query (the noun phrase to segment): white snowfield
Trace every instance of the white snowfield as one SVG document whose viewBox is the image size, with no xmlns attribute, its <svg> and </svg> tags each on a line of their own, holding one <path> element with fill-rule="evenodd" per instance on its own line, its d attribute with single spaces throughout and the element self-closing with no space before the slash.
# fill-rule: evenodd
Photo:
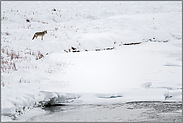
<svg viewBox="0 0 183 123">
<path fill-rule="evenodd" d="M 178 1 L 174 2 L 169 1 L 163 2 L 155 2 L 149 1 L 139 2 L 126 2 L 98 1 L 94 2 L 74 1 L 70 2 L 58 1 L 53 2 L 45 1 L 38 2 L 36 1 L 18 1 L 14 2 L 10 1 L 2 1 L 1 4 L 1 121 L 9 121 L 25 113 L 30 112 L 35 107 L 48 102 L 51 104 L 62 103 L 84 104 L 107 103 L 119 103 L 131 101 L 182 101 L 182 2 Z M 32 40 L 34 33 L 43 31 L 47 29 L 47 33 L 43 38 L 39 37 L 36 39 Z M 37 115 L 41 112 L 35 111 Z"/>
</svg>

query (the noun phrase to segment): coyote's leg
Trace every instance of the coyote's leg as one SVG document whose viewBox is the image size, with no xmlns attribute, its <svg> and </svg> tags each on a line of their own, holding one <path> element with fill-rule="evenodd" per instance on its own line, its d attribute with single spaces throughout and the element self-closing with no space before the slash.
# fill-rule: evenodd
<svg viewBox="0 0 183 123">
<path fill-rule="evenodd" d="M 43 40 L 43 35 L 41 39 Z"/>
</svg>

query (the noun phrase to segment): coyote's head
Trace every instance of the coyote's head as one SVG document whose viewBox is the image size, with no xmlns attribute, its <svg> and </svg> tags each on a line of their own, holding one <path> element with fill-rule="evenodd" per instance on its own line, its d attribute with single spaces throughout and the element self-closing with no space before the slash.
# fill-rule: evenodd
<svg viewBox="0 0 183 123">
<path fill-rule="evenodd" d="M 47 30 L 45 30 L 44 33 L 47 34 Z"/>
</svg>

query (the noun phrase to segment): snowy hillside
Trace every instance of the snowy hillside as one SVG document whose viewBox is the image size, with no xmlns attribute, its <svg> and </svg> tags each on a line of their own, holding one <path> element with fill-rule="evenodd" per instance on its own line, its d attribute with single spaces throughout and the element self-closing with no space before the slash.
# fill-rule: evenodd
<svg viewBox="0 0 183 123">
<path fill-rule="evenodd" d="M 33 108 L 48 102 L 52 104 L 59 103 L 75 103 L 79 104 L 92 103 L 111 103 L 141 100 L 171 100 L 182 101 L 182 55 L 182 2 L 123 2 L 114 2 L 110 1 L 102 2 L 86 2 L 82 1 L 62 2 L 56 1 L 52 2 L 20 1 L 12 2 L 4 0 L 1 4 L 1 97 L 1 117 L 3 121 L 11 120 L 17 117 Z M 32 40 L 34 33 L 47 30 L 47 34 L 43 38 L 39 37 L 36 39 Z"/>
</svg>

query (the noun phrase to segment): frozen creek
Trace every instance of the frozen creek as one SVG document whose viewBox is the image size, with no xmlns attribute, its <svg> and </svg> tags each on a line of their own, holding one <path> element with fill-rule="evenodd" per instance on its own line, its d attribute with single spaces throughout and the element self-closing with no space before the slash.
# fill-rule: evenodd
<svg viewBox="0 0 183 123">
<path fill-rule="evenodd" d="M 27 117 L 25 115 L 13 121 L 18 121 L 39 122 L 181 122 L 182 120 L 182 103 L 180 102 L 171 102 L 165 101 L 167 102 L 153 101 L 139 101 L 137 102 L 133 102 L 121 103 L 101 105 L 100 104 L 96 105 L 92 104 L 84 105 L 68 105 L 56 106 L 46 107 L 42 109 L 46 112 L 44 114 L 29 118 L 30 119 L 26 120 Z M 28 113 L 27 116 L 31 114 L 32 113 Z"/>
</svg>

